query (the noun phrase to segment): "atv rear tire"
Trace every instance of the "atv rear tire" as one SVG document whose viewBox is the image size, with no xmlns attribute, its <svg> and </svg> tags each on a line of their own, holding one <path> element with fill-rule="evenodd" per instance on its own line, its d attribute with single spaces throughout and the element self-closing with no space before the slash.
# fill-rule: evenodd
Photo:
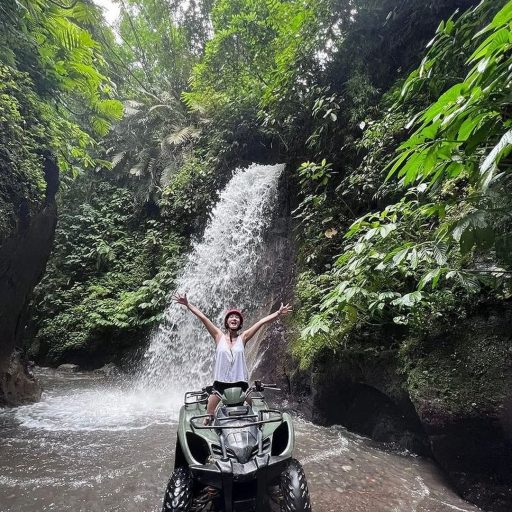
<svg viewBox="0 0 512 512">
<path fill-rule="evenodd" d="M 311 512 L 311 506 L 309 493 L 306 478 L 301 464 L 295 459 L 290 459 L 286 467 L 281 474 L 280 483 L 280 489 L 282 497 L 281 508 L 281 512 Z"/>
<path fill-rule="evenodd" d="M 189 470 L 183 467 L 175 469 L 169 481 L 164 497 L 162 512 L 189 512 L 192 506 L 193 494 L 193 482 Z"/>
</svg>

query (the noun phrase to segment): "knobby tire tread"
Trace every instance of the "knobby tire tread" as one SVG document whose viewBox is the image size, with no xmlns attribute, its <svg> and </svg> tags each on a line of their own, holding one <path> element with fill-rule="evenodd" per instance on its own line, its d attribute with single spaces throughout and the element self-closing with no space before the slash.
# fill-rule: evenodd
<svg viewBox="0 0 512 512">
<path fill-rule="evenodd" d="M 193 494 L 193 482 L 189 471 L 187 468 L 179 467 L 173 473 L 166 489 L 162 508 L 162 512 L 189 512 L 192 506 Z"/>
<path fill-rule="evenodd" d="M 301 464 L 295 459 L 291 459 L 286 468 L 281 474 L 280 485 L 282 496 L 281 512 L 311 512 L 311 506 L 309 493 L 305 474 Z"/>
</svg>

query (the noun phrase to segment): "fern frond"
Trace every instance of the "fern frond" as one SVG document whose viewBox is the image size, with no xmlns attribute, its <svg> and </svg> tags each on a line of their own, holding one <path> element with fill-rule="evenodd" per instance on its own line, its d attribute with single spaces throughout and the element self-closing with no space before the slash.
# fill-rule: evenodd
<svg viewBox="0 0 512 512">
<path fill-rule="evenodd" d="M 127 151 L 122 151 L 114 155 L 114 156 L 111 161 L 112 169 L 113 170 L 115 170 L 120 164 L 120 163 L 124 161 L 127 154 Z"/>
<path fill-rule="evenodd" d="M 111 124 L 105 119 L 100 117 L 94 116 L 91 120 L 91 125 L 95 133 L 100 136 L 105 136 L 109 131 L 111 127 Z"/>
<path fill-rule="evenodd" d="M 190 142 L 191 140 L 196 139 L 200 136 L 201 130 L 191 125 L 189 125 L 178 130 L 170 134 L 165 137 L 166 142 L 170 145 L 178 146 L 184 143 Z"/>
</svg>

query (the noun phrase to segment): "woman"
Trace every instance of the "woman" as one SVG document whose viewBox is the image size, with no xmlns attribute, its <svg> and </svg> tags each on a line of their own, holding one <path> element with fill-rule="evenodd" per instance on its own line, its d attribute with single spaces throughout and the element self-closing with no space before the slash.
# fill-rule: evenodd
<svg viewBox="0 0 512 512">
<path fill-rule="evenodd" d="M 176 302 L 185 306 L 196 316 L 201 320 L 216 343 L 216 350 L 213 388 L 222 394 L 229 387 L 240 387 L 245 390 L 248 388 L 248 373 L 245 352 L 245 346 L 261 327 L 292 311 L 291 305 L 281 303 L 279 310 L 261 319 L 248 329 L 238 334 L 243 325 L 243 316 L 240 310 L 232 309 L 226 313 L 224 321 L 225 333 L 211 322 L 200 310 L 188 301 L 186 294 L 182 296 L 177 293 L 173 298 Z M 208 399 L 207 414 L 213 415 L 221 399 L 215 394 L 211 394 Z"/>
</svg>

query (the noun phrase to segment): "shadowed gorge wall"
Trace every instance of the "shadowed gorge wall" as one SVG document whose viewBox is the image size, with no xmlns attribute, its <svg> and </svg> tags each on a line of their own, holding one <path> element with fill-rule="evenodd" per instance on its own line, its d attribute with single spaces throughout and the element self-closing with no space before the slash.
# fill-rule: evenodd
<svg viewBox="0 0 512 512">
<path fill-rule="evenodd" d="M 32 291 L 43 275 L 53 244 L 57 215 L 55 196 L 58 184 L 58 167 L 48 153 L 43 162 L 45 179 L 47 183 L 45 198 L 40 210 L 30 215 L 21 207 L 17 227 L 10 236 L 1 241 L 0 250 L 0 403 L 14 405 L 28 401 L 37 400 L 40 396 L 41 390 L 25 367 L 25 363 L 19 359 L 18 354 L 14 353 L 16 347 L 22 348 L 24 330 L 27 319 L 26 314 Z"/>
</svg>

